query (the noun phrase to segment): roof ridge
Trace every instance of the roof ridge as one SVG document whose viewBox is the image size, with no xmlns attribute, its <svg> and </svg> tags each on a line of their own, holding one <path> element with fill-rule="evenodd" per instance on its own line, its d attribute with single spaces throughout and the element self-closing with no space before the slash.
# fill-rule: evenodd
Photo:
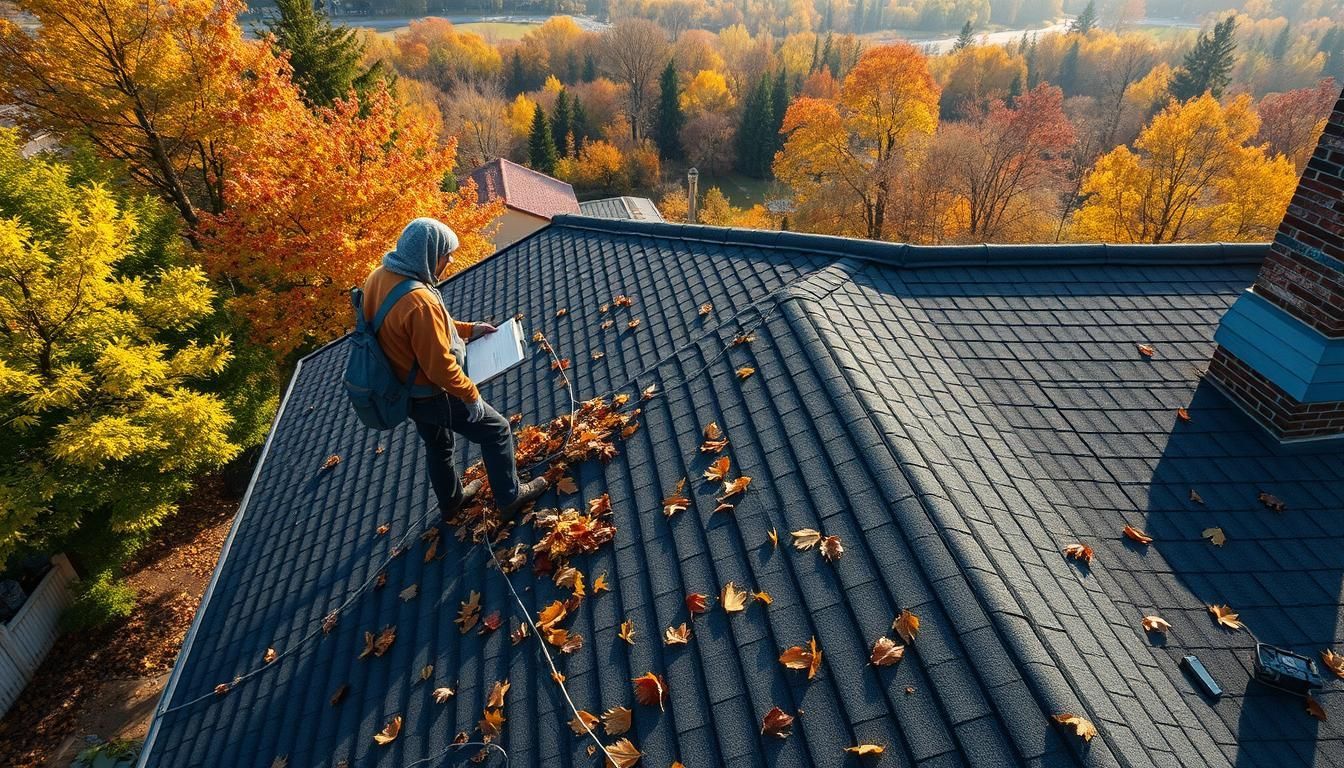
<svg viewBox="0 0 1344 768">
<path fill-rule="evenodd" d="M 637 220 L 611 220 L 572 214 L 560 214 L 552 218 L 551 226 L 628 236 L 644 236 L 781 250 L 794 250 L 874 262 L 898 268 L 924 268 L 1014 266 L 1065 266 L 1132 265 L 1137 266 L 1258 265 L 1268 253 L 1270 243 L 1187 243 L 1141 244 L 1073 243 L 921 245 L 820 234 Z"/>
</svg>

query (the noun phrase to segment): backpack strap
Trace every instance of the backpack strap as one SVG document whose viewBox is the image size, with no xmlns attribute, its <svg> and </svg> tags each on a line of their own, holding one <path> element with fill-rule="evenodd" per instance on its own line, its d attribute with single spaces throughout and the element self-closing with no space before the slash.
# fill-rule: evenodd
<svg viewBox="0 0 1344 768">
<path fill-rule="evenodd" d="M 422 282 L 411 278 L 407 278 L 394 286 L 384 298 L 373 318 L 370 330 L 376 335 L 390 310 L 402 298 L 415 288 L 425 286 Z"/>
</svg>

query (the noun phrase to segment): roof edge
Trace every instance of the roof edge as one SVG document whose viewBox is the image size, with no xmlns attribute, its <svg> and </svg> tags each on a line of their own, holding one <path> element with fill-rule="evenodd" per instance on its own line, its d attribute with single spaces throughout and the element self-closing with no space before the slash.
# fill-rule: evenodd
<svg viewBox="0 0 1344 768">
<path fill-rule="evenodd" d="M 763 248 L 797 250 L 874 262 L 901 268 L 992 266 L 1037 266 L 1162 265 L 1185 266 L 1208 265 L 1259 265 L 1269 251 L 1270 243 L 1222 243 L 1124 244 L 1084 243 L 940 245 L 919 245 L 786 231 L 748 229 L 637 220 L 613 220 L 562 213 L 552 218 L 551 225 L 577 230 L 633 236 L 659 237 L 727 245 L 742 245 Z"/>
</svg>

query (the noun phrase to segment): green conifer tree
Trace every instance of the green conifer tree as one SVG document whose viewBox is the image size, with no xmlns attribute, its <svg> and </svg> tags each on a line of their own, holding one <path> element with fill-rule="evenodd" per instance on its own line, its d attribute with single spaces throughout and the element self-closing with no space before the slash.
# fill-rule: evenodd
<svg viewBox="0 0 1344 768">
<path fill-rule="evenodd" d="M 953 47 L 953 51 L 961 51 L 974 43 L 974 27 L 971 20 L 967 20 L 963 26 Z"/>
<path fill-rule="evenodd" d="M 684 156 L 680 138 L 680 133 L 686 121 L 680 105 L 679 98 L 678 76 L 674 60 L 669 60 L 660 78 L 660 95 L 657 110 L 657 118 L 655 142 L 663 158 L 670 159 L 679 159 Z"/>
<path fill-rule="evenodd" d="M 772 143 L 771 162 L 774 153 L 782 149 L 784 138 L 780 131 L 783 125 L 785 115 L 791 100 L 791 96 L 788 82 L 785 71 L 781 68 L 777 73 L 773 85 L 771 95 L 772 117 L 771 125 Z"/>
<path fill-rule="evenodd" d="M 277 48 L 288 53 L 294 80 L 309 103 L 318 106 L 328 106 L 337 99 L 347 97 L 361 75 L 359 64 L 364 47 L 354 28 L 333 25 L 326 13 L 315 8 L 312 0 L 276 0 L 276 15 L 267 20 L 264 29 L 272 35 Z"/>
<path fill-rule="evenodd" d="M 1060 64 L 1060 69 L 1057 83 L 1066 96 L 1076 95 L 1078 83 L 1080 48 L 1080 43 L 1076 39 L 1068 49 Z"/>
<path fill-rule="evenodd" d="M 1208 92 L 1219 98 L 1230 79 L 1230 72 L 1234 62 L 1236 21 L 1235 15 L 1230 15 L 1216 24 L 1211 35 L 1201 33 L 1194 48 L 1186 54 L 1182 66 L 1175 71 L 1168 90 L 1177 101 L 1183 102 Z"/>
<path fill-rule="evenodd" d="M 1291 25 L 1285 24 L 1283 28 L 1275 40 L 1271 48 L 1270 53 L 1271 59 L 1277 62 L 1282 62 L 1286 56 L 1291 46 L 1291 38 L 1290 33 Z"/>
<path fill-rule="evenodd" d="M 565 89 L 562 88 L 557 95 L 551 118 L 551 125 L 553 140 L 559 154 L 563 156 L 570 156 L 575 150 L 570 143 L 573 119 L 571 103 Z"/>
<path fill-rule="evenodd" d="M 774 151 L 774 139 L 771 135 L 773 125 L 772 88 L 769 78 L 763 76 L 749 94 L 744 106 L 738 137 L 738 169 L 745 174 L 759 178 L 768 178 Z"/>
<path fill-rule="evenodd" d="M 572 99 L 571 116 L 571 127 L 574 143 L 574 152 L 576 153 L 581 150 L 583 140 L 588 138 L 588 117 L 581 101 L 576 94 Z"/>
<path fill-rule="evenodd" d="M 583 82 L 593 82 L 597 77 L 597 70 L 595 57 L 590 53 L 585 55 L 583 67 L 582 78 Z"/>
<path fill-rule="evenodd" d="M 543 109 L 537 107 L 534 111 L 534 118 L 528 140 L 529 152 L 529 164 L 534 170 L 549 175 L 554 175 L 556 163 L 558 159 L 556 147 L 547 117 Z"/>
<path fill-rule="evenodd" d="M 1097 26 L 1097 14 L 1094 0 L 1089 0 L 1088 4 L 1080 14 L 1073 21 L 1069 27 L 1069 32 L 1078 34 L 1086 35 Z"/>
</svg>

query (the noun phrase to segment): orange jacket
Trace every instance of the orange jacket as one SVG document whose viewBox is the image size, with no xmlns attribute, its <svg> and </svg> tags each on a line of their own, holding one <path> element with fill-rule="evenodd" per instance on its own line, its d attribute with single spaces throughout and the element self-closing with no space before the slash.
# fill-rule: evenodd
<svg viewBox="0 0 1344 768">
<path fill-rule="evenodd" d="M 455 344 L 464 349 L 463 339 L 471 339 L 474 323 L 453 321 L 436 291 L 417 287 L 408 293 L 391 308 L 377 334 L 378 341 L 397 375 L 404 381 L 414 361 L 420 364 L 415 384 L 435 386 L 464 401 L 472 401 L 479 396 L 476 386 L 468 377 L 453 350 Z M 364 295 L 363 310 L 366 320 L 372 321 L 382 301 L 394 286 L 408 278 L 380 267 L 368 276 L 363 287 Z"/>
</svg>

